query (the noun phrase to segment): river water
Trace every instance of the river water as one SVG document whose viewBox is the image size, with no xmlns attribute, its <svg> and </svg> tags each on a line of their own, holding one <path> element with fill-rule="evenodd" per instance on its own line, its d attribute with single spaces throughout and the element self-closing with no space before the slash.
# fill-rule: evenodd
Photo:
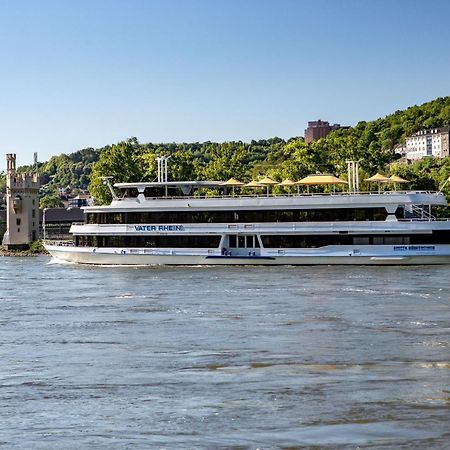
<svg viewBox="0 0 450 450">
<path fill-rule="evenodd" d="M 51 264 L 48 257 L 24 258 L 0 258 L 0 448 L 37 449 L 129 449 L 140 448 L 261 449 L 318 447 L 337 448 L 446 448 L 450 439 L 450 267 L 178 267 L 97 267 Z"/>
</svg>

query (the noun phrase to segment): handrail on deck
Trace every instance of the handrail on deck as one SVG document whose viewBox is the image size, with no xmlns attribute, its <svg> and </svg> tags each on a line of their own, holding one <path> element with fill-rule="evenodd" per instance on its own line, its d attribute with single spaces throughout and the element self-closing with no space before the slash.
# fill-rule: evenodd
<svg viewBox="0 0 450 450">
<path fill-rule="evenodd" d="M 66 246 L 68 247 L 71 246 L 75 246 L 72 240 L 61 240 L 55 239 L 55 240 L 47 238 L 43 241 L 44 245 Z"/>
<path fill-rule="evenodd" d="M 418 217 L 416 218 L 401 218 L 397 219 L 398 221 L 405 222 L 445 222 L 450 221 L 450 218 L 422 218 Z"/>
<path fill-rule="evenodd" d="M 146 200 L 157 200 L 161 199 L 168 200 L 191 199 L 211 199 L 224 198 L 228 199 L 249 198 L 271 198 L 288 197 L 286 198 L 295 197 L 312 197 L 335 196 L 350 196 L 367 195 L 374 196 L 395 195 L 402 194 L 400 195 L 415 194 L 432 194 L 441 195 L 441 193 L 436 191 L 423 191 L 417 190 L 413 191 L 409 190 L 410 191 L 385 191 L 381 192 L 375 191 L 343 192 L 332 192 L 310 193 L 303 193 L 281 194 L 274 193 L 266 194 L 249 194 L 241 195 L 243 194 L 215 195 L 200 195 L 196 196 L 192 195 L 174 196 L 145 197 Z M 139 197 L 124 197 L 116 199 L 116 201 L 120 201 L 138 198 Z"/>
</svg>

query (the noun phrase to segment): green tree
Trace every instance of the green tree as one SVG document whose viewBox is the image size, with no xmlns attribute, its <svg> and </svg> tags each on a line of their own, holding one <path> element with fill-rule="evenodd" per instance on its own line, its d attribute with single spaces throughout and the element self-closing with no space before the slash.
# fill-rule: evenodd
<svg viewBox="0 0 450 450">
<path fill-rule="evenodd" d="M 58 193 L 54 192 L 53 193 L 47 194 L 40 198 L 39 205 L 40 209 L 51 208 L 56 208 L 61 207 L 64 205 L 63 204 Z"/>
<path fill-rule="evenodd" d="M 142 181 L 148 177 L 145 169 L 142 165 L 142 155 L 143 151 L 141 147 L 135 139 L 130 139 L 102 150 L 99 160 L 93 165 L 91 179 L 89 186 L 89 191 L 96 201 L 100 204 L 108 203 L 111 199 L 110 192 L 103 183 L 101 178 L 107 176 L 113 176 L 113 182 L 131 182 Z"/>
<path fill-rule="evenodd" d="M 4 172 L 0 172 L 0 193 L 5 193 L 6 191 L 6 174 Z"/>
</svg>

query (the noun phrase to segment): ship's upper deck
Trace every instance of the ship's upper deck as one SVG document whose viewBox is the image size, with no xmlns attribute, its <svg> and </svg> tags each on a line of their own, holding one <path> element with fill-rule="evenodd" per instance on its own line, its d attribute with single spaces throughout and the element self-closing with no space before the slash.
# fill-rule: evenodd
<svg viewBox="0 0 450 450">
<path fill-rule="evenodd" d="M 282 209 L 289 208 L 296 209 L 351 208 L 384 208 L 392 215 L 399 206 L 415 205 L 446 206 L 447 202 L 445 196 L 440 192 L 434 192 L 413 190 L 409 191 L 381 191 L 348 193 L 347 192 L 311 193 L 274 193 L 265 188 L 257 192 L 248 188 L 234 190 L 228 186 L 224 187 L 221 181 L 185 181 L 181 182 L 171 181 L 167 182 L 118 183 L 113 186 L 122 191 L 122 196 L 114 198 L 110 205 L 85 207 L 85 212 L 100 212 L 133 211 L 146 210 L 150 211 L 191 210 L 231 210 L 254 209 Z"/>
</svg>

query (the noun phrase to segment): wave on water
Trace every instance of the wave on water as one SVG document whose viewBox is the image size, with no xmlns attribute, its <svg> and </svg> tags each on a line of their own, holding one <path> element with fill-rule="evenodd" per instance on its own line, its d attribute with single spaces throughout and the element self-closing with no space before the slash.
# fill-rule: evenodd
<svg viewBox="0 0 450 450">
<path fill-rule="evenodd" d="M 58 265 L 76 265 L 77 263 L 63 260 L 53 257 L 47 263 L 47 265 L 53 265 L 57 264 Z"/>
</svg>

